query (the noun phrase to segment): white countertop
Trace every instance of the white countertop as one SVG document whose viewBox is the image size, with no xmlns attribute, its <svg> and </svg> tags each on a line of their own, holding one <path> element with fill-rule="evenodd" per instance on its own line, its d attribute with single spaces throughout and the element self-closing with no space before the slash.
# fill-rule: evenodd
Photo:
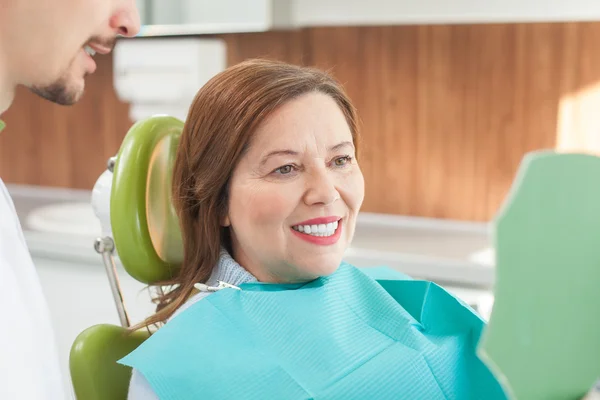
<svg viewBox="0 0 600 400">
<path fill-rule="evenodd" d="M 464 297 L 479 296 L 484 293 L 489 294 L 494 280 L 494 265 L 487 224 L 365 213 L 361 213 L 358 220 L 354 241 L 347 253 L 346 260 L 359 267 L 387 266 L 405 273 L 417 279 L 427 279 L 443 285 Z M 100 234 L 100 227 L 89 202 L 91 193 L 87 191 L 77 191 L 12 185 L 8 187 L 23 225 L 24 233 L 33 256 L 56 260 L 65 259 L 85 265 L 97 265 L 101 257 L 94 250 L 94 241 Z"/>
</svg>

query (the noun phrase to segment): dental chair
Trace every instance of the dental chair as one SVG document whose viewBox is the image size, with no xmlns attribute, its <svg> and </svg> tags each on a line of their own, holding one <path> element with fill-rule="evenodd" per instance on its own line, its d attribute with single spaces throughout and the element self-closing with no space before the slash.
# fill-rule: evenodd
<svg viewBox="0 0 600 400">
<path fill-rule="evenodd" d="M 581 399 L 600 375 L 600 203 L 600 157 L 580 154 L 560 154 L 542 151 L 530 153 L 524 158 L 510 193 L 494 222 L 494 246 L 496 250 L 496 274 L 495 301 L 489 323 L 479 344 L 478 354 L 491 368 L 513 399 Z M 73 344 L 70 356 L 70 368 L 74 390 L 78 400 L 126 400 L 131 370 L 116 363 L 147 339 L 152 332 L 140 331 L 126 335 L 130 323 L 120 291 L 115 266 L 115 258 L 119 259 L 126 272 L 138 281 L 149 284 L 169 278 L 176 274 L 182 258 L 182 243 L 177 220 L 171 201 L 171 172 L 183 122 L 167 116 L 156 116 L 136 123 L 128 132 L 116 157 L 112 159 L 94 190 L 94 207 L 105 229 L 104 236 L 96 241 L 96 251 L 102 254 L 121 325 L 96 325 L 82 332 Z"/>
<path fill-rule="evenodd" d="M 102 324 L 90 327 L 78 336 L 72 346 L 70 354 L 70 371 L 75 395 L 78 400 L 126 400 L 131 371 L 116 362 L 139 346 L 152 333 L 144 329 L 130 334 L 127 330 L 131 325 L 119 286 L 115 259 L 119 260 L 124 270 L 138 281 L 149 285 L 172 277 L 177 271 L 182 258 L 182 243 L 177 220 L 171 201 L 171 178 L 174 159 L 183 124 L 180 120 L 167 116 L 155 116 L 136 123 L 128 132 L 117 155 L 109 160 L 108 168 L 99 179 L 94 189 L 92 199 L 94 208 L 103 228 L 103 237 L 96 239 L 95 250 L 102 255 L 121 326 Z"/>
</svg>

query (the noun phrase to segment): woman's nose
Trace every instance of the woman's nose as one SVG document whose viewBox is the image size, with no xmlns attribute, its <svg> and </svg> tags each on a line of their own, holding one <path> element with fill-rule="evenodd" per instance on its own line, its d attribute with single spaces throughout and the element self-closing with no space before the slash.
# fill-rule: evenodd
<svg viewBox="0 0 600 400">
<path fill-rule="evenodd" d="M 307 205 L 330 205 L 340 198 L 339 193 L 335 185 L 333 180 L 326 171 L 319 171 L 307 176 L 305 201 Z"/>
</svg>

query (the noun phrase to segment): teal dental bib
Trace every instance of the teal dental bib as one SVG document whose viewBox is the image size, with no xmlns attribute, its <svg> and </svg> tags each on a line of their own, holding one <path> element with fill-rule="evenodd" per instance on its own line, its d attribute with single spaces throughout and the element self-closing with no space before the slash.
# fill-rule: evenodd
<svg viewBox="0 0 600 400">
<path fill-rule="evenodd" d="M 334 274 L 305 284 L 289 285 L 255 283 L 240 285 L 242 290 L 224 289 L 196 303 L 173 319 L 120 362 L 136 369 L 143 374 L 160 399 L 172 400 L 189 399 L 408 399 L 507 399 L 499 383 L 475 353 L 484 323 L 471 309 L 434 283 L 393 277 L 381 269 L 373 271 L 378 281 L 349 264 L 342 264 Z"/>
</svg>

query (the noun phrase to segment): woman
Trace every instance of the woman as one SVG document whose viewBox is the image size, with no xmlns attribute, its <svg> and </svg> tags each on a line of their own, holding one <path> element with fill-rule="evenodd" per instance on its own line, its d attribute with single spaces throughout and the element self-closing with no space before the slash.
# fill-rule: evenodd
<svg viewBox="0 0 600 400">
<path fill-rule="evenodd" d="M 416 285 L 394 297 L 373 280 L 341 260 L 353 237 L 357 216 L 364 197 L 364 179 L 358 164 L 358 124 L 355 109 L 338 83 L 321 71 L 262 60 L 253 60 L 234 66 L 213 78 L 198 92 L 189 112 L 179 146 L 173 181 L 175 203 L 181 223 L 184 242 L 184 259 L 180 273 L 170 284 L 176 287 L 159 299 L 159 310 L 145 325 L 170 321 L 123 362 L 134 367 L 129 399 L 158 398 L 157 392 L 168 398 L 193 398 L 198 392 L 208 398 L 348 398 L 349 389 L 356 398 L 378 379 L 369 374 L 389 373 L 382 386 L 369 389 L 370 396 L 393 398 L 411 393 L 411 398 L 455 398 L 470 379 L 488 383 L 487 399 L 501 398 L 499 386 L 471 352 L 448 343 L 431 347 L 434 340 L 425 337 L 423 325 L 396 302 Z M 449 382 L 436 383 L 439 358 L 455 359 L 445 373 Z M 477 364 L 475 375 L 467 377 L 451 371 L 455 364 Z M 389 369 L 389 362 L 398 363 L 411 359 L 413 371 Z M 196 364 L 187 356 L 199 350 L 207 357 Z M 229 288 L 209 296 L 210 291 L 217 291 L 221 281 Z M 203 291 L 192 296 L 195 285 Z"/>
</svg>

